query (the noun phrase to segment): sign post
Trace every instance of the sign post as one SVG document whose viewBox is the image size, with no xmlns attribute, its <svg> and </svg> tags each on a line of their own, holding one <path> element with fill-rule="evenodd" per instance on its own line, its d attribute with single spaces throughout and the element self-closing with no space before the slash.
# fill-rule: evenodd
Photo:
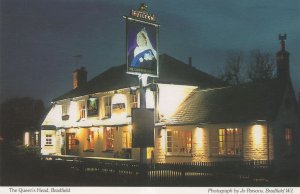
<svg viewBox="0 0 300 194">
<path fill-rule="evenodd" d="M 148 13 L 146 4 L 142 3 L 139 10 L 131 10 L 129 16 L 123 16 L 126 20 L 126 43 L 127 73 L 130 74 L 138 75 L 140 96 L 140 105 L 139 110 L 132 110 L 132 115 L 133 131 L 132 135 L 133 143 L 133 147 L 140 148 L 140 164 L 147 164 L 147 147 L 154 147 L 154 109 L 146 109 L 146 92 L 145 88 L 147 85 L 147 81 L 148 77 L 158 77 L 159 73 L 158 36 L 159 25 L 156 21 L 155 15 Z"/>
</svg>

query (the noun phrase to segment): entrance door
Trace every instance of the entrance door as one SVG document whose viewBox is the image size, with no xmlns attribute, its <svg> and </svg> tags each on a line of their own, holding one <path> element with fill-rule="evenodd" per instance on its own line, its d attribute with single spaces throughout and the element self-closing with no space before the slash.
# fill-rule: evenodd
<svg viewBox="0 0 300 194">
<path fill-rule="evenodd" d="M 69 155 L 78 155 L 78 149 L 79 141 L 76 139 L 75 134 L 76 133 L 66 133 L 66 154 Z"/>
</svg>

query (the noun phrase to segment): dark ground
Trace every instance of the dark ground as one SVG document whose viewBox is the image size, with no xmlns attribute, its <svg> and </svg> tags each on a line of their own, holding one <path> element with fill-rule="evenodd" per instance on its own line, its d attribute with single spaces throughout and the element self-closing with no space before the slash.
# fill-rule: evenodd
<svg viewBox="0 0 300 194">
<path fill-rule="evenodd" d="M 153 180 L 149 181 L 148 179 L 141 176 L 129 176 L 123 175 L 123 176 L 111 174 L 103 176 L 104 175 L 99 176 L 97 173 L 93 174 L 86 174 L 79 170 L 79 169 L 67 167 L 59 163 L 41 161 L 38 154 L 34 151 L 38 150 L 19 149 L 12 145 L 11 144 L 2 142 L 1 145 L 1 170 L 0 185 L 3 186 L 206 186 L 204 187 L 213 186 L 269 186 L 300 186 L 300 180 L 297 172 L 293 171 L 281 173 L 271 180 L 265 181 L 267 180 L 238 180 L 234 179 L 229 176 L 208 177 L 193 179 L 186 179 L 184 183 L 180 178 L 170 182 L 163 182 L 159 180 Z"/>
</svg>

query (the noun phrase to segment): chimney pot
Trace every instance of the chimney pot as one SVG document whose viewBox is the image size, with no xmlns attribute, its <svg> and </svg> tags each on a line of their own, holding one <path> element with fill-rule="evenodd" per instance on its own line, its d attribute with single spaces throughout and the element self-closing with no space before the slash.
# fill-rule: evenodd
<svg viewBox="0 0 300 194">
<path fill-rule="evenodd" d="M 288 53 L 285 49 L 285 43 L 287 36 L 286 34 L 282 35 L 280 33 L 279 37 L 281 48 L 281 49 L 276 55 L 277 73 L 277 77 L 280 79 L 286 80 L 290 79 L 289 68 L 289 51 Z"/>
<path fill-rule="evenodd" d="M 192 66 L 192 57 L 189 57 L 188 60 L 188 65 L 191 66 Z"/>
</svg>

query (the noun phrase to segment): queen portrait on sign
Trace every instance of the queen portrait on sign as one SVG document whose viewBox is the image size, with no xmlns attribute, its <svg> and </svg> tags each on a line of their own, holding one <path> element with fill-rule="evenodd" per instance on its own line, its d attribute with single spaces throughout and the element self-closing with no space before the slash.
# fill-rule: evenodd
<svg viewBox="0 0 300 194">
<path fill-rule="evenodd" d="M 157 53 L 155 49 L 154 49 L 148 36 L 147 32 L 145 28 L 144 28 L 136 34 L 136 43 L 137 45 L 133 51 L 134 52 L 131 52 L 129 56 L 130 66 L 133 67 L 142 68 L 151 69 L 156 65 L 157 61 Z"/>
</svg>

